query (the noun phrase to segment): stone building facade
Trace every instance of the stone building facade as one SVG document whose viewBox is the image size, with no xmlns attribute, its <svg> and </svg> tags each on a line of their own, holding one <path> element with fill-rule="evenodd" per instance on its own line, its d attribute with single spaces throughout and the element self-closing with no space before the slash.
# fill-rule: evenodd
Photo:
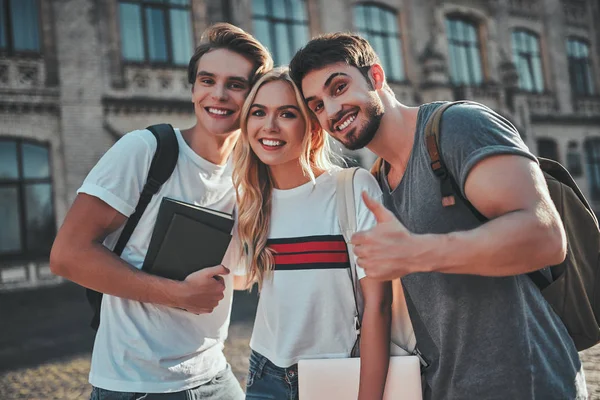
<svg viewBox="0 0 600 400">
<path fill-rule="evenodd" d="M 124 132 L 164 121 L 180 127 L 190 126 L 194 120 L 185 65 L 203 30 L 213 22 L 229 21 L 254 34 L 270 48 L 277 63 L 286 64 L 295 50 L 315 34 L 334 31 L 358 31 L 368 38 L 380 55 L 390 84 L 399 100 L 409 106 L 435 100 L 469 99 L 487 104 L 509 118 L 517 126 L 529 147 L 540 155 L 555 158 L 568 167 L 595 208 L 600 211 L 600 29 L 593 23 L 600 20 L 600 0 L 384 0 L 363 2 L 347 0 L 0 0 L 0 290 L 58 282 L 48 269 L 48 254 L 52 239 L 85 175 L 100 157 Z M 366 149 L 349 155 L 367 167 L 374 157 Z"/>
</svg>

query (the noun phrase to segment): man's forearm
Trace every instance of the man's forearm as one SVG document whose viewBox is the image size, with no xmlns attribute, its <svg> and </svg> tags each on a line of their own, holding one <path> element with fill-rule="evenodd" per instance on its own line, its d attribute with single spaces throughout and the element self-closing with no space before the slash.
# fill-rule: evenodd
<svg viewBox="0 0 600 400">
<path fill-rule="evenodd" d="M 104 293 L 136 301 L 159 304 L 167 306 L 176 307 L 178 302 L 174 298 L 179 282 L 151 275 L 137 269 L 124 261 L 101 244 L 95 243 L 79 246 L 62 247 L 58 242 L 53 249 L 51 255 L 50 264 L 53 272 L 85 287 Z"/>
<path fill-rule="evenodd" d="M 553 219 L 525 211 L 516 211 L 487 222 L 475 229 L 436 235 L 425 235 L 429 255 L 423 264 L 425 270 L 445 273 L 468 274 L 487 276 L 507 276 L 525 273 L 562 262 L 566 252 L 566 240 L 560 223 Z"/>
<path fill-rule="evenodd" d="M 389 364 L 391 311 L 389 307 L 381 308 L 371 308 L 365 307 L 362 324 L 361 343 L 360 351 L 361 355 L 360 383 L 359 390 L 359 400 L 366 399 L 381 399 L 384 391 Z"/>
</svg>

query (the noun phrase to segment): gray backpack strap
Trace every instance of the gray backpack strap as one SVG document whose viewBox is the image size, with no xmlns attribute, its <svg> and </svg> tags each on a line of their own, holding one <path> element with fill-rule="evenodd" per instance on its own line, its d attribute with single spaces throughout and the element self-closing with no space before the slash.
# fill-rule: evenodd
<svg viewBox="0 0 600 400">
<path fill-rule="evenodd" d="M 336 192 L 337 214 L 341 232 L 347 245 L 350 267 L 349 275 L 352 283 L 355 306 L 355 327 L 357 335 L 357 341 L 352 351 L 355 356 L 358 352 L 357 346 L 359 342 L 362 316 L 362 301 L 352 246 L 350 242 L 353 234 L 357 229 L 356 209 L 353 180 L 358 167 L 344 169 L 337 173 L 336 178 Z"/>
</svg>

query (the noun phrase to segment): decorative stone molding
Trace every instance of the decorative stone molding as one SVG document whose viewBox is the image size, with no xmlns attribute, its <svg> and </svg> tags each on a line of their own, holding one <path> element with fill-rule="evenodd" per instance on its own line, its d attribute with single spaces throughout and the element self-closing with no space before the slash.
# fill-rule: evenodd
<svg viewBox="0 0 600 400">
<path fill-rule="evenodd" d="M 122 89 L 112 88 L 108 90 L 107 97 L 122 98 L 126 99 L 131 98 L 151 98 L 189 101 L 190 97 L 190 90 L 187 81 L 187 69 L 183 68 L 160 67 L 154 67 L 130 65 L 125 67 L 125 84 Z"/>
<path fill-rule="evenodd" d="M 0 89 L 6 88 L 11 89 L 37 89 L 41 86 L 45 86 L 45 74 L 46 74 L 44 61 L 40 59 L 16 58 L 6 58 L 0 65 Z"/>
<path fill-rule="evenodd" d="M 540 0 L 508 0 L 508 7 L 510 14 L 514 15 L 532 17 L 539 17 L 541 13 L 541 4 Z"/>
<path fill-rule="evenodd" d="M 133 76 L 132 80 L 134 87 L 143 89 L 147 89 L 148 88 L 148 84 L 149 78 L 148 74 L 143 72 L 138 72 Z"/>
<path fill-rule="evenodd" d="M 193 106 L 189 99 L 185 100 L 172 100 L 159 98 L 145 97 L 117 98 L 113 97 L 103 97 L 102 102 L 104 109 L 105 115 L 131 114 L 148 113 L 159 113 L 163 114 L 176 113 L 180 113 L 193 114 Z"/>
<path fill-rule="evenodd" d="M 540 115 L 538 116 L 551 115 L 556 114 L 558 110 L 558 103 L 556 97 L 552 94 L 527 94 L 527 100 L 530 112 L 533 115 Z"/>
<path fill-rule="evenodd" d="M 5 89 L 0 86 L 0 112 L 7 112 L 14 115 L 21 114 L 44 114 L 59 115 L 59 93 L 57 89 L 39 89 L 35 90 L 25 89 Z"/>
<path fill-rule="evenodd" d="M 17 66 L 18 76 L 18 80 L 20 84 L 28 86 L 37 86 L 39 83 L 39 70 L 38 66 L 30 64 L 26 64 Z"/>
<path fill-rule="evenodd" d="M 587 5 L 585 0 L 562 0 L 563 7 L 563 11 L 565 16 L 565 20 L 567 24 L 575 26 L 588 26 L 588 19 Z"/>
<path fill-rule="evenodd" d="M 596 117 L 600 117 L 600 97 L 582 97 L 574 99 L 574 105 L 575 113 L 579 115 L 592 116 Z"/>
</svg>

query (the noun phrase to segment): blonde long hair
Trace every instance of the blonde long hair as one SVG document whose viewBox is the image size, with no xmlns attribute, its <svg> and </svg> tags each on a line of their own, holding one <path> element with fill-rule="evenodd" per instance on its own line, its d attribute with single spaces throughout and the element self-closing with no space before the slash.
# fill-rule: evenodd
<svg viewBox="0 0 600 400">
<path fill-rule="evenodd" d="M 270 81 L 286 81 L 294 91 L 296 99 L 306 126 L 303 142 L 303 149 L 299 161 L 305 175 L 315 182 L 315 171 L 328 171 L 334 166 L 333 160 L 335 156 L 331 150 L 327 133 L 323 131 L 318 122 L 306 105 L 300 91 L 291 78 L 287 67 L 279 67 L 268 72 L 260 78 L 252 88 L 242 108 L 240 122 L 242 132 L 233 154 L 234 169 L 233 174 L 233 181 L 236 192 L 238 205 L 238 233 L 240 241 L 242 258 L 246 268 L 248 285 L 257 281 L 260 291 L 265 278 L 270 276 L 274 265 L 274 251 L 267 246 L 271 219 L 273 183 L 268 166 L 261 162 L 252 149 L 249 143 L 247 125 L 250 109 L 260 88 Z"/>
</svg>

